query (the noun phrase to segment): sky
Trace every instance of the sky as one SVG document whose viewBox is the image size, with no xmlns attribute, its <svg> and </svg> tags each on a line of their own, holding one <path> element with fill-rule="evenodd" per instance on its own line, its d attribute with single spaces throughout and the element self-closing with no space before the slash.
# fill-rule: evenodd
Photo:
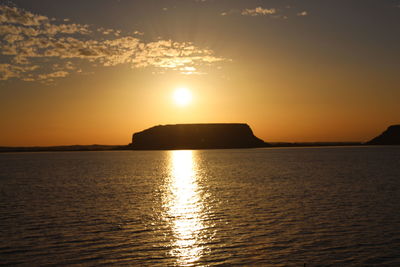
<svg viewBox="0 0 400 267">
<path fill-rule="evenodd" d="M 277 1 L 245 0 L 58 0 L 0 0 L 0 146 L 40 146 L 84 144 L 129 144 L 133 133 L 157 125 L 183 123 L 215 123 L 240 122 L 249 124 L 257 136 L 268 142 L 308 142 L 367 141 L 386 129 L 390 124 L 400 124 L 400 0 L 281 0 Z M 191 96 L 191 102 L 181 106 L 174 100 L 175 90 L 185 87 Z"/>
</svg>

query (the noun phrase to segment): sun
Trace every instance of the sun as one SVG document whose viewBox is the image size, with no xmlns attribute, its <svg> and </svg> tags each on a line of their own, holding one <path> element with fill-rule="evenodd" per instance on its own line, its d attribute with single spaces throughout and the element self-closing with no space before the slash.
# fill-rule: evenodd
<svg viewBox="0 0 400 267">
<path fill-rule="evenodd" d="M 178 88 L 174 91 L 173 95 L 173 99 L 176 105 L 181 106 L 181 107 L 186 106 L 191 103 L 192 99 L 192 96 L 191 91 L 186 88 Z"/>
</svg>

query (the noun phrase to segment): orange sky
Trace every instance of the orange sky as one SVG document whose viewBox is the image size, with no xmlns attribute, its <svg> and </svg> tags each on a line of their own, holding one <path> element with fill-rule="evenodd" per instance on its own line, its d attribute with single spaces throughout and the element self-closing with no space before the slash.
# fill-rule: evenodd
<svg viewBox="0 0 400 267">
<path fill-rule="evenodd" d="M 317 1 L 306 1 L 300 4 L 295 1 L 262 1 L 188 1 L 180 6 L 167 1 L 127 1 L 112 5 L 112 12 L 103 13 L 111 8 L 110 1 L 89 2 L 82 4 L 64 2 L 57 8 L 43 1 L 40 5 L 34 5 L 28 1 L 16 1 L 16 7 L 0 5 L 0 26 L 2 30 L 0 73 L 0 146 L 33 146 L 85 144 L 128 144 L 133 133 L 158 124 L 226 122 L 244 122 L 250 125 L 257 136 L 268 142 L 337 141 L 367 141 L 381 132 L 388 126 L 400 122 L 399 54 L 400 10 L 392 1 L 382 1 L 378 4 L 366 3 L 355 12 L 349 3 L 360 4 L 360 1 L 350 1 L 344 6 L 336 1 L 323 6 Z M 191 103 L 184 107 L 177 106 L 172 97 L 174 89 L 184 87 L 191 91 L 193 98 Z M 91 2 L 95 11 L 104 14 L 105 18 L 96 17 L 87 8 Z M 372 23 L 370 19 L 372 15 L 379 21 Z"/>
</svg>

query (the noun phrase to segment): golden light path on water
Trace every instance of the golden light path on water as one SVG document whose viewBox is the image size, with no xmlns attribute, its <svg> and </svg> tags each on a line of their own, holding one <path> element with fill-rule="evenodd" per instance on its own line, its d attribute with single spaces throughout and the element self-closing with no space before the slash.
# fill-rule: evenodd
<svg viewBox="0 0 400 267">
<path fill-rule="evenodd" d="M 199 193 L 199 189 L 196 172 L 197 168 L 194 156 L 194 152 L 189 150 L 183 150 L 179 151 L 170 151 L 170 171 L 169 190 L 166 201 L 167 209 L 167 213 L 170 220 L 175 239 L 171 253 L 177 260 L 179 265 L 184 266 L 190 265 L 198 260 L 203 253 L 204 248 L 200 243 L 200 235 L 204 227 L 202 220 L 202 213 L 203 203 Z"/>
</svg>

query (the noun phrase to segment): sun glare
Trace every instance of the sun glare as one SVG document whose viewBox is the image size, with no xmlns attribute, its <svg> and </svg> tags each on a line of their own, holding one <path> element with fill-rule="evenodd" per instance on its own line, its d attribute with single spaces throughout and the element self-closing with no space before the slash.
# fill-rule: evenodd
<svg viewBox="0 0 400 267">
<path fill-rule="evenodd" d="M 173 96 L 174 102 L 179 106 L 187 106 L 192 100 L 192 95 L 190 91 L 186 88 L 179 88 L 174 91 Z"/>
</svg>

